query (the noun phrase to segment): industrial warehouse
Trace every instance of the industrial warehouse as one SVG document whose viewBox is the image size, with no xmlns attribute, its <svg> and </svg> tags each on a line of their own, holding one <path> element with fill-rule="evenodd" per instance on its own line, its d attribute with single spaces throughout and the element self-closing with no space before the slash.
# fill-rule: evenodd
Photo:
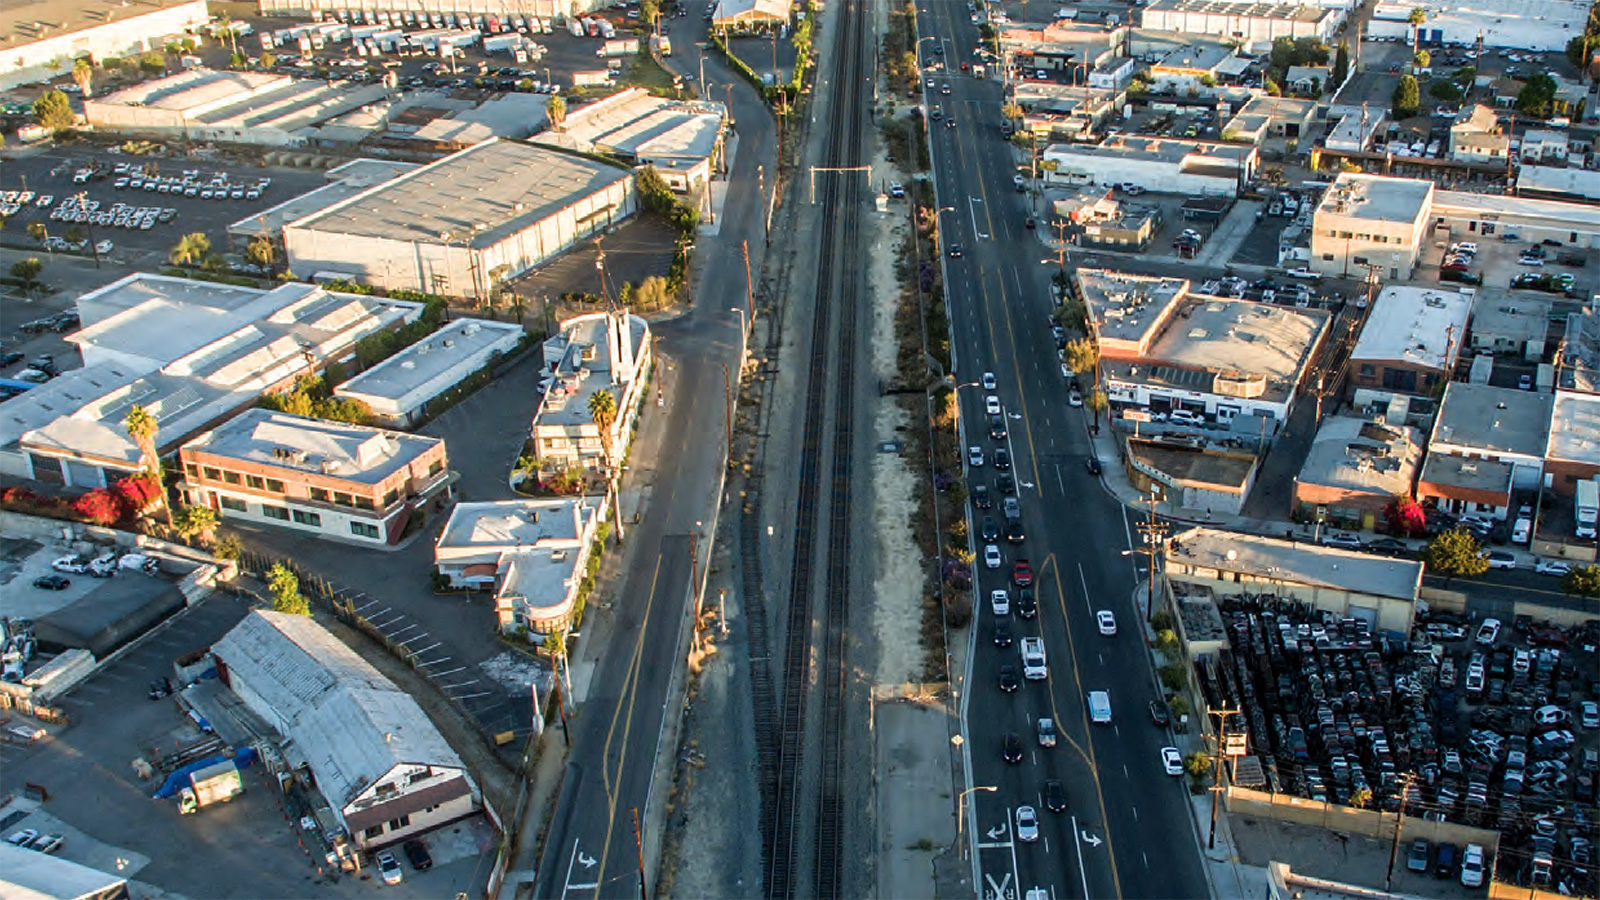
<svg viewBox="0 0 1600 900">
<path fill-rule="evenodd" d="M 291 271 L 316 279 L 348 279 L 390 289 L 407 289 L 475 299 L 487 297 L 501 284 L 561 253 L 582 239 L 616 225 L 636 211 L 637 201 L 632 175 L 627 169 L 511 140 L 492 139 L 386 182 L 283 227 L 283 237 Z"/>
</svg>

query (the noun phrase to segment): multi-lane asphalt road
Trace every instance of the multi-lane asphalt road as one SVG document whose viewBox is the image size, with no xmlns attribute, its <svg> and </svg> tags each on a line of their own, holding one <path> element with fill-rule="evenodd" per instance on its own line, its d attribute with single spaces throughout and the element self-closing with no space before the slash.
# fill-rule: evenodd
<svg viewBox="0 0 1600 900">
<path fill-rule="evenodd" d="M 1020 546 L 998 541 L 1005 559 L 1001 569 L 987 570 L 979 548 L 977 622 L 965 707 L 971 775 L 972 792 L 969 818 L 982 896 L 1020 900 L 1036 887 L 1052 898 L 1205 896 L 1209 893 L 1195 840 L 1184 780 L 1165 774 L 1158 752 L 1172 737 L 1149 720 L 1148 704 L 1159 695 L 1132 598 L 1137 576 L 1133 558 L 1122 555 L 1133 544 L 1133 517 L 1088 474 L 1085 462 L 1091 451 L 1083 409 L 1069 407 L 1050 325 L 1049 251 L 1025 225 L 1032 199 L 1014 186 L 1017 158 L 1000 133 L 1002 84 L 962 72 L 980 38 L 964 4 L 919 3 L 922 58 L 947 61 L 923 101 L 957 123 L 930 122 L 931 153 L 944 244 L 961 243 L 963 256 L 944 259 L 959 383 L 977 382 L 983 372 L 994 372 L 1009 427 L 1004 442 L 991 440 L 981 385 L 959 388 L 965 444 L 983 447 L 987 462 L 969 470 L 969 484 L 988 484 L 996 495 L 994 510 L 976 512 L 975 527 L 988 515 L 1003 524 L 993 456 L 1003 446 L 1011 455 L 1026 538 Z M 1045 638 L 1050 676 L 1005 693 L 1000 687 L 1000 665 L 1022 668 L 1017 644 L 1031 634 Z M 1040 611 L 1025 620 L 1017 614 L 1011 565 L 1024 556 L 1031 561 Z M 1031 805 L 1040 817 L 1040 835 L 1031 843 L 1016 839 L 1016 808 Z M 1114 716 L 1109 724 L 1090 724 L 1086 692 L 1109 691 Z M 1042 795 L 1047 779 L 1060 779 L 1068 796 L 1064 812 L 1048 811 Z M 1037 744 L 1038 718 L 1054 718 L 1062 735 L 1054 749 Z M 1011 615 L 996 617 L 987 598 L 999 588 L 1011 590 Z M 1024 750 L 1018 764 L 1002 760 L 1004 734 L 1017 734 Z M 1119 625 L 1116 636 L 1101 635 L 1094 614 L 1111 609 Z M 993 645 L 997 618 L 1008 624 L 1017 643 L 1005 648 Z"/>
</svg>

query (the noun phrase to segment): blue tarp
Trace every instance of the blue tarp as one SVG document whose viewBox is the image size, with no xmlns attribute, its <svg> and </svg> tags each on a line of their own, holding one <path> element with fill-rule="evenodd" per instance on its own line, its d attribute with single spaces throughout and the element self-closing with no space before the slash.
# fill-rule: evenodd
<svg viewBox="0 0 1600 900">
<path fill-rule="evenodd" d="M 153 799 L 169 799 L 190 784 L 190 775 L 195 772 L 231 759 L 240 770 L 250 767 L 257 761 L 257 753 L 252 747 L 245 747 L 232 754 L 221 754 L 209 757 L 187 765 L 173 772 L 158 791 L 152 795 Z"/>
</svg>

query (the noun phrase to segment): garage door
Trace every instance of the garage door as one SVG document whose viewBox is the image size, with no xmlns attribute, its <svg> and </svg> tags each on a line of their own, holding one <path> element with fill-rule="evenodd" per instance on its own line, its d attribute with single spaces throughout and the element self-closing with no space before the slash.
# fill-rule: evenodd
<svg viewBox="0 0 1600 900">
<path fill-rule="evenodd" d="M 1368 623 L 1374 633 L 1376 632 L 1378 617 L 1376 608 L 1372 608 L 1353 605 L 1349 607 L 1349 613 L 1350 617 L 1362 620 Z"/>
</svg>

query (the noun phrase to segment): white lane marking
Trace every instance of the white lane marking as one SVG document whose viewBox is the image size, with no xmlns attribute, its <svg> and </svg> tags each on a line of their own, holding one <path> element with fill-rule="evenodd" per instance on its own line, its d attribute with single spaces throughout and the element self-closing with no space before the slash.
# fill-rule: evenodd
<svg viewBox="0 0 1600 900">
<path fill-rule="evenodd" d="M 1084 900 L 1090 900 L 1091 896 L 1087 883 L 1087 878 L 1082 853 L 1082 841 L 1076 817 L 1072 816 L 1073 831 L 1082 888 Z"/>
</svg>

